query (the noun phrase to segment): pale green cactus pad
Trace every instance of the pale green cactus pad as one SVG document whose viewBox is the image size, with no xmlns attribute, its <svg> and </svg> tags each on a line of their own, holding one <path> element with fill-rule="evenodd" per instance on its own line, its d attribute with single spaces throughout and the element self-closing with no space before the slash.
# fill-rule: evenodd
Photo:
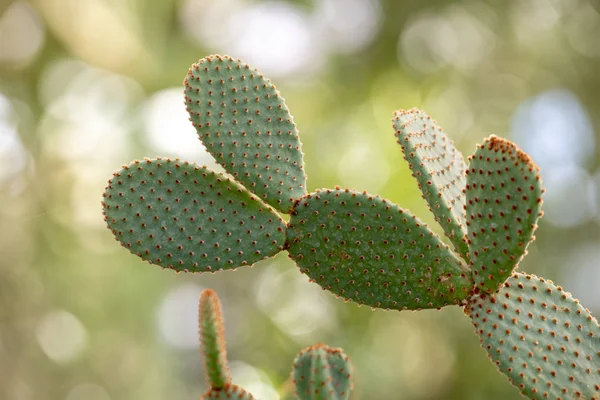
<svg viewBox="0 0 600 400">
<path fill-rule="evenodd" d="M 235 268 L 244 265 L 249 265 L 275 254 L 285 247 L 285 223 L 279 216 L 244 188 L 224 175 L 215 173 L 205 168 L 177 160 L 158 158 L 154 160 L 136 161 L 115 174 L 108 184 L 103 201 L 105 220 L 114 235 L 128 251 L 154 264 L 180 271 L 201 272 Z"/>
<path fill-rule="evenodd" d="M 256 70 L 241 62 L 230 57 L 214 55 L 204 58 L 191 67 L 185 80 L 185 99 L 190 118 L 206 148 L 235 179 L 277 210 L 287 213 L 296 199 L 306 194 L 306 177 L 304 171 L 302 151 L 297 129 L 285 103 L 273 84 Z"/>
<path fill-rule="evenodd" d="M 534 399 L 600 399 L 600 327 L 594 317 L 569 294 L 549 281 L 534 276 L 515 272 L 497 293 L 491 294 L 486 293 L 474 295 L 466 309 L 472 320 L 484 348 L 493 362 L 525 396 Z"/>
<path fill-rule="evenodd" d="M 334 349 L 322 344 L 317 344 L 301 351 L 296 358 L 294 362 L 292 375 L 295 387 L 295 392 L 298 400 L 345 400 L 349 398 L 352 387 L 351 378 L 352 372 L 348 357 L 344 353 L 341 349 Z"/>
<path fill-rule="evenodd" d="M 246 391 L 242 388 L 238 386 L 230 384 L 221 389 L 212 389 L 210 390 L 202 396 L 201 400 L 254 400 L 256 399 L 253 395 Z"/>
<path fill-rule="evenodd" d="M 419 219 L 396 205 L 376 196 L 348 190 L 326 190 L 304 196 L 296 205 L 288 227 L 289 254 L 303 272 L 324 288 L 343 298 L 374 307 L 398 310 L 436 308 L 451 304 L 460 304 L 467 296 L 472 287 L 471 274 L 464 262 Z"/>
<path fill-rule="evenodd" d="M 466 186 L 468 238 L 471 267 L 475 281 L 480 290 L 491 292 L 496 291 L 509 276 L 526 252 L 527 247 L 533 241 L 533 234 L 537 226 L 537 221 L 541 215 L 542 195 L 541 179 L 538 168 L 528 156 L 509 141 L 491 135 L 480 145 L 470 159 Z"/>
<path fill-rule="evenodd" d="M 207 289 L 200 295 L 199 308 L 199 327 L 202 353 L 203 353 L 208 384 L 214 389 L 221 389 L 231 383 L 231 379 L 226 354 L 226 346 L 224 336 L 224 325 L 222 316 L 221 305 L 218 297 L 214 291 Z"/>
<path fill-rule="evenodd" d="M 465 239 L 467 232 L 465 221 L 465 197 L 463 193 L 465 186 L 465 174 L 466 166 L 462 155 L 455 147 L 453 143 L 431 117 L 422 111 L 415 108 L 407 111 L 401 110 L 395 112 L 393 122 L 397 140 L 401 147 L 405 158 L 422 192 L 422 196 L 427 202 L 436 219 L 458 252 L 464 257 L 468 257 L 468 248 Z"/>
</svg>

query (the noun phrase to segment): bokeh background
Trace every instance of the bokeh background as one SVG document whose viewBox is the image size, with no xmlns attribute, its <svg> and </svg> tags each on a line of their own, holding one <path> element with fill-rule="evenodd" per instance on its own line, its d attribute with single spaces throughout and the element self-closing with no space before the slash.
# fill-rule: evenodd
<svg viewBox="0 0 600 400">
<path fill-rule="evenodd" d="M 356 365 L 355 399 L 519 399 L 519 394 L 487 359 L 469 321 L 456 306 L 438 311 L 386 312 L 344 303 L 308 281 L 285 255 L 237 271 L 205 275 L 176 274 L 142 262 L 115 243 L 103 221 L 100 202 L 105 183 L 114 171 L 134 158 L 164 155 L 215 166 L 195 135 L 184 110 L 182 81 L 190 65 L 207 54 L 220 53 L 242 58 L 272 79 L 286 99 L 302 134 L 309 190 L 337 185 L 374 192 L 406 207 L 437 229 L 394 140 L 391 118 L 393 109 L 420 107 L 439 121 L 466 156 L 473 152 L 476 143 L 492 133 L 514 140 L 539 163 L 547 190 L 540 230 L 521 268 L 561 283 L 598 316 L 600 311 L 600 2 L 592 0 L 434 1 L 357 0 L 256 1 L 237 0 L 0 0 L 0 398 L 11 400 L 198 399 L 206 388 L 197 343 L 197 298 L 204 287 L 216 289 L 223 301 L 234 380 L 265 400 L 278 399 L 297 350 L 318 341 L 344 347 Z"/>
</svg>

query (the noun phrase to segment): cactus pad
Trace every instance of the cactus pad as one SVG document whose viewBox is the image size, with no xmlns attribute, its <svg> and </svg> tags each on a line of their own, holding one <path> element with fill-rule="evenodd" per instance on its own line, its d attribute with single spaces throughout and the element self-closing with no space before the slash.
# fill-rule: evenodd
<svg viewBox="0 0 600 400">
<path fill-rule="evenodd" d="M 203 352 L 208 383 L 213 389 L 222 389 L 226 385 L 231 383 L 231 379 L 227 362 L 226 353 L 226 348 L 224 336 L 224 326 L 222 316 L 221 305 L 218 297 L 214 291 L 207 289 L 200 295 L 199 308 L 199 327 L 201 342 L 201 347 Z"/>
<path fill-rule="evenodd" d="M 277 210 L 288 212 L 296 199 L 306 194 L 306 183 L 301 145 L 296 127 L 284 100 L 271 82 L 254 69 L 238 60 L 225 56 L 208 56 L 191 67 L 185 80 L 185 99 L 190 118 L 206 148 L 226 170 L 238 181 Z"/>
<path fill-rule="evenodd" d="M 244 265 L 249 265 L 275 254 L 284 248 L 285 236 L 285 225 L 280 217 L 241 186 L 223 175 L 189 163 L 159 158 L 155 160 L 136 161 L 114 174 L 105 191 L 103 201 L 105 220 L 115 236 L 129 251 L 154 264 L 180 271 L 202 272 L 229 269 Z"/>
<path fill-rule="evenodd" d="M 255 397 L 240 387 L 232 384 L 230 384 L 221 389 L 212 389 L 210 390 L 202 396 L 201 400 L 255 400 Z"/>
<path fill-rule="evenodd" d="M 349 398 L 352 387 L 351 382 L 351 367 L 348 358 L 341 349 L 333 349 L 321 344 L 317 344 L 301 351 L 294 361 L 292 374 L 295 386 L 296 397 L 300 400 L 344 400 Z"/>
<path fill-rule="evenodd" d="M 468 249 L 465 238 L 467 232 L 464 213 L 465 199 L 463 192 L 465 185 L 465 178 L 464 173 L 466 168 L 462 154 L 455 148 L 453 143 L 431 117 L 417 109 L 395 111 L 393 120 L 397 141 L 401 146 L 403 153 L 429 207 L 438 222 L 459 253 L 466 258 L 468 254 Z"/>
<path fill-rule="evenodd" d="M 470 316 L 483 346 L 497 366 L 524 395 L 532 399 L 600 399 L 600 326 L 587 310 L 561 288 L 544 279 L 521 273 L 514 273 L 496 294 L 477 294 L 471 299 L 466 311 Z"/>
<path fill-rule="evenodd" d="M 467 176 L 466 196 L 467 204 L 466 208 L 471 267 L 476 284 L 482 291 L 493 292 L 504 282 L 523 257 L 537 227 L 536 223 L 541 214 L 542 196 L 541 181 L 538 168 L 529 157 L 510 142 L 492 135 L 478 148 L 470 160 Z"/>
<path fill-rule="evenodd" d="M 290 256 L 309 277 L 324 288 L 346 299 L 374 307 L 400 310 L 436 308 L 451 304 L 460 304 L 467 296 L 472 287 L 471 274 L 464 262 L 423 223 L 410 213 L 379 197 L 348 190 L 325 190 L 305 196 L 297 202 L 288 227 L 288 251 Z"/>
</svg>

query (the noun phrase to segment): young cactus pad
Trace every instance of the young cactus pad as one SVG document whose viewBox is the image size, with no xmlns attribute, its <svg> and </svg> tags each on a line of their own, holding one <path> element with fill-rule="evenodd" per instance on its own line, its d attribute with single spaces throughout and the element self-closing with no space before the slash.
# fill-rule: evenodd
<svg viewBox="0 0 600 400">
<path fill-rule="evenodd" d="M 533 399 L 600 399 L 600 327 L 595 318 L 563 289 L 544 279 L 521 273 L 514 273 L 505 283 L 500 291 L 491 295 L 486 293 L 474 295 L 466 310 L 471 317 L 482 344 L 495 364 L 526 397 Z"/>
<path fill-rule="evenodd" d="M 453 143 L 431 117 L 419 110 L 414 108 L 407 111 L 401 110 L 394 113 L 393 123 L 397 140 L 401 147 L 405 158 L 431 211 L 458 252 L 464 257 L 468 257 L 468 247 L 465 239 L 467 232 L 465 221 L 465 198 L 464 194 L 465 182 L 465 164 L 462 154 L 455 148 Z"/>
<path fill-rule="evenodd" d="M 224 336 L 224 325 L 222 315 L 221 305 L 219 299 L 214 291 L 207 289 L 201 294 L 199 304 L 199 328 L 201 343 L 201 347 L 203 352 L 208 384 L 214 389 L 221 389 L 231 383 L 231 379 L 227 362 L 226 353 L 226 346 Z"/>
<path fill-rule="evenodd" d="M 295 387 L 295 392 L 298 400 L 345 400 L 349 398 L 352 387 L 351 380 L 352 371 L 348 358 L 341 349 L 333 349 L 322 344 L 318 344 L 300 351 L 294 362 L 292 375 Z"/>
<path fill-rule="evenodd" d="M 538 168 L 528 155 L 518 149 L 514 144 L 492 135 L 480 145 L 470 160 L 467 176 L 466 196 L 467 200 L 467 217 L 469 253 L 474 279 L 479 289 L 491 293 L 497 290 L 508 277 L 524 255 L 536 229 L 538 219 L 541 215 L 542 196 L 541 180 Z"/>
<path fill-rule="evenodd" d="M 185 101 L 190 118 L 206 148 L 235 179 L 277 210 L 287 213 L 296 199 L 306 194 L 306 177 L 304 172 L 302 151 L 297 129 L 284 100 L 271 82 L 254 69 L 238 60 L 225 56 L 208 56 L 191 67 L 185 80 Z"/>
<path fill-rule="evenodd" d="M 412 309 L 437 308 L 450 304 L 458 304 L 466 298 L 472 286 L 469 268 L 426 225 L 410 213 L 379 197 L 348 190 L 325 190 L 305 196 L 296 206 L 288 227 L 289 255 L 310 278 L 326 289 L 338 295 L 356 302 L 374 307 L 394 309 Z"/>
<path fill-rule="evenodd" d="M 259 201 L 243 187 L 224 175 L 215 173 L 205 168 L 177 160 L 158 158 L 154 160 L 136 161 L 117 172 L 108 184 L 103 200 L 105 220 L 115 236 L 129 251 L 154 264 L 180 271 L 214 271 L 252 264 L 277 253 L 285 247 L 285 225 L 282 219 L 266 205 Z"/>
</svg>

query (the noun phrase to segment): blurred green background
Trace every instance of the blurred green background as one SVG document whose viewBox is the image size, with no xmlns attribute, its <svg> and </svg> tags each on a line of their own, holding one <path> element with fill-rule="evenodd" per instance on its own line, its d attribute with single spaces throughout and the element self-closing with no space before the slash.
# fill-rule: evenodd
<svg viewBox="0 0 600 400">
<path fill-rule="evenodd" d="M 182 81 L 190 65 L 207 54 L 222 53 L 243 59 L 272 79 L 286 99 L 302 134 L 309 190 L 337 185 L 375 192 L 411 210 L 438 230 L 394 141 L 391 117 L 393 109 L 420 107 L 439 121 L 466 156 L 472 153 L 476 143 L 492 133 L 514 140 L 539 163 L 547 190 L 540 230 L 521 268 L 561 283 L 597 315 L 600 311 L 600 145 L 600 3 L 592 0 L 435 1 L 351 0 L 257 1 L 237 0 L 0 0 L 0 400 L 36 400 L 198 399 L 206 388 L 197 345 L 197 298 L 204 287 L 214 288 L 222 298 L 234 380 L 265 400 L 278 399 L 278 390 L 289 374 L 293 357 L 303 347 L 318 341 L 343 347 L 356 365 L 355 399 L 519 399 L 519 394 L 487 359 L 469 321 L 456 306 L 439 311 L 403 312 L 375 311 L 339 300 L 308 281 L 285 255 L 238 271 L 204 275 L 176 274 L 142 262 L 118 245 L 104 225 L 100 204 L 105 183 L 113 172 L 132 159 L 164 155 L 215 166 L 198 140 L 184 110 Z"/>
</svg>

